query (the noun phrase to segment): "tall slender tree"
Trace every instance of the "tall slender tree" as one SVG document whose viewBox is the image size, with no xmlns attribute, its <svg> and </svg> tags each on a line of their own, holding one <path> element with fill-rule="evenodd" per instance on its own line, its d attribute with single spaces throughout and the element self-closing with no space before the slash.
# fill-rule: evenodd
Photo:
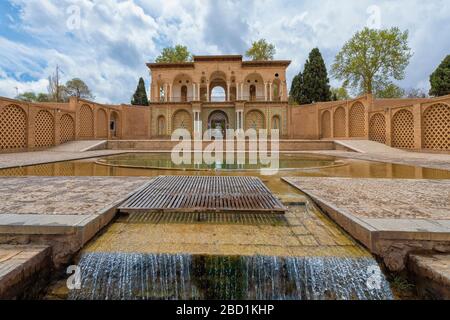
<svg viewBox="0 0 450 320">
<path fill-rule="evenodd" d="M 142 77 L 139 80 L 139 82 L 136 90 L 133 96 L 131 103 L 132 105 L 147 106 L 149 103 L 146 91 L 145 84 L 145 83 Z"/>
<path fill-rule="evenodd" d="M 430 95 L 435 96 L 441 96 L 450 94 L 450 55 L 447 55 L 446 57 L 432 74 L 430 77 L 431 88 L 430 91 Z"/>
<path fill-rule="evenodd" d="M 306 98 L 306 103 L 322 102 L 326 101 L 330 101 L 332 96 L 330 89 L 329 80 L 327 71 L 325 63 L 319 49 L 315 47 L 310 53 L 308 59 L 305 64 L 303 75 L 303 91 Z"/>
<path fill-rule="evenodd" d="M 306 104 L 308 103 L 303 90 L 303 76 L 302 72 L 298 72 L 300 73 L 298 74 L 293 78 L 290 91 L 290 98 L 292 102 L 299 104 Z"/>
</svg>

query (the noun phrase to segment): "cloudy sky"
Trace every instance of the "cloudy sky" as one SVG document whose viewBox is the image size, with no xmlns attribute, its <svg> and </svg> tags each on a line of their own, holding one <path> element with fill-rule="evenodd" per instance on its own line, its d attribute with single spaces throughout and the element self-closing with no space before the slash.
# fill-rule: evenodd
<svg viewBox="0 0 450 320">
<path fill-rule="evenodd" d="M 384 28 L 394 26 L 410 30 L 410 44 L 414 54 L 404 80 L 398 84 L 406 88 L 429 88 L 428 77 L 445 56 L 450 53 L 450 0 L 388 0 L 384 1 L 348 0 L 312 0 L 308 1 L 288 0 L 241 0 L 121 0 L 0 0 L 0 96 L 14 97 L 17 89 L 21 94 L 26 91 L 47 92 L 47 78 L 58 64 L 63 70 L 63 80 L 75 77 L 83 79 L 93 91 L 98 102 L 128 103 L 141 75 L 148 83 L 150 79 L 145 63 L 154 60 L 163 47 L 179 44 L 187 45 L 193 54 L 243 54 L 254 39 L 265 38 L 277 46 L 276 59 L 289 59 L 293 61 L 288 74 L 290 79 L 302 68 L 310 49 L 319 47 L 329 68 L 340 48 L 355 32 L 370 24 Z M 334 87 L 340 84 L 331 80 Z"/>
</svg>

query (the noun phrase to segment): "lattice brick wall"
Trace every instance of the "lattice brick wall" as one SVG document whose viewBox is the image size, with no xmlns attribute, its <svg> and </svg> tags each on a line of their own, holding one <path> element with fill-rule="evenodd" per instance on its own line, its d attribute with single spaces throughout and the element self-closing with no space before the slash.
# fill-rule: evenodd
<svg viewBox="0 0 450 320">
<path fill-rule="evenodd" d="M 334 121 L 333 119 L 334 127 L 334 137 L 345 137 L 346 135 L 346 116 L 345 109 L 342 107 L 338 107 L 340 108 L 337 108 L 334 114 Z"/>
<path fill-rule="evenodd" d="M 414 149 L 414 121 L 412 112 L 408 110 L 403 109 L 395 113 L 392 120 L 392 147 Z"/>
<path fill-rule="evenodd" d="M 45 110 L 41 110 L 36 114 L 35 121 L 35 147 L 41 148 L 44 147 L 48 147 L 53 146 L 55 142 L 54 127 L 54 121 L 53 117 L 51 113 Z"/>
<path fill-rule="evenodd" d="M 27 117 L 25 111 L 21 107 L 14 105 L 11 105 L 4 107 L 0 113 L 0 149 L 6 150 L 9 149 L 23 149 L 27 147 Z"/>
<path fill-rule="evenodd" d="M 331 115 L 329 111 L 326 111 L 322 113 L 321 125 L 322 133 L 322 138 L 331 138 Z"/>
<path fill-rule="evenodd" d="M 94 136 L 94 120 L 93 113 L 90 107 L 86 105 L 84 105 L 80 108 L 79 127 L 79 136 L 85 138 L 93 138 Z"/>
<path fill-rule="evenodd" d="M 184 110 L 180 110 L 175 113 L 173 119 L 173 130 L 180 129 L 185 129 L 189 131 L 190 132 L 192 132 L 192 125 L 193 127 L 192 121 L 193 121 L 191 116 L 188 112 Z"/>
<path fill-rule="evenodd" d="M 73 118 L 68 114 L 66 114 L 61 117 L 60 124 L 60 143 L 64 143 L 66 142 L 75 140 L 75 126 Z"/>
<path fill-rule="evenodd" d="M 360 103 L 356 103 L 351 107 L 349 115 L 349 131 L 350 137 L 364 137 L 365 135 L 365 111 L 364 106 Z"/>
<path fill-rule="evenodd" d="M 428 149 L 441 150 L 450 150 L 450 106 L 443 104 L 436 104 L 427 108 L 423 116 L 423 147 Z"/>
<path fill-rule="evenodd" d="M 377 113 L 371 117 L 369 127 L 369 138 L 370 140 L 385 144 L 386 142 L 386 124 L 385 117 L 382 113 Z"/>
<path fill-rule="evenodd" d="M 106 112 L 102 109 L 99 109 L 97 113 L 97 136 L 100 138 L 107 138 L 108 136 L 108 121 Z"/>
<path fill-rule="evenodd" d="M 264 129 L 265 127 L 265 121 L 263 113 L 259 111 L 255 110 L 254 110 L 252 111 L 251 111 L 245 115 L 245 128 L 248 129 L 253 129 L 257 130 Z"/>
</svg>

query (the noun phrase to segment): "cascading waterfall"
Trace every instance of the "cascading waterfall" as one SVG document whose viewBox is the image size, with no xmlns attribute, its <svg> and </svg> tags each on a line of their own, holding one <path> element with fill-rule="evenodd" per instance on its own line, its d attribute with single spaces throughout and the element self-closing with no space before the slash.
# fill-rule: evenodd
<svg viewBox="0 0 450 320">
<path fill-rule="evenodd" d="M 343 299 L 393 299 L 389 285 L 374 259 L 366 257 L 351 258 L 331 257 L 313 257 L 221 256 L 204 256 L 156 254 L 104 253 L 86 253 L 81 258 L 79 265 L 81 269 L 81 290 L 71 290 L 69 299 L 115 300 L 160 299 L 172 300 L 225 299 L 292 300 Z M 375 279 L 375 287 L 367 284 L 371 279 Z"/>
</svg>

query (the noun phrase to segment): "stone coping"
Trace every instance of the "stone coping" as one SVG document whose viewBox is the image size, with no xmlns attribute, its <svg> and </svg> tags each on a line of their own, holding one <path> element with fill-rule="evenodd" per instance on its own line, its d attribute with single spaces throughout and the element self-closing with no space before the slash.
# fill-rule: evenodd
<svg viewBox="0 0 450 320">
<path fill-rule="evenodd" d="M 48 275 L 50 262 L 50 247 L 46 246 L 20 246 L 0 245 L 0 299 L 14 299 L 23 296 L 23 292 L 30 287 L 36 287 L 38 282 L 35 278 L 39 277 L 43 281 L 45 277 L 44 274 Z"/>
</svg>

